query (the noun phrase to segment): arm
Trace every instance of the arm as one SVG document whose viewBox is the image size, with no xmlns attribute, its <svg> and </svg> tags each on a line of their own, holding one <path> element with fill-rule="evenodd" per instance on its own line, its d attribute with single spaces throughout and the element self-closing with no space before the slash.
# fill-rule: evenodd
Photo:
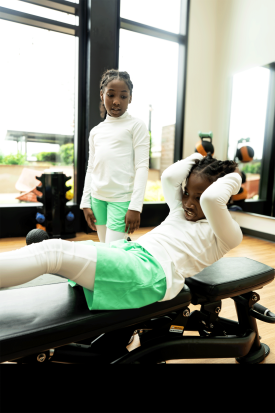
<svg viewBox="0 0 275 413">
<path fill-rule="evenodd" d="M 138 229 L 140 224 L 140 214 L 142 210 L 144 197 L 145 193 L 148 176 L 149 163 L 149 159 L 150 139 L 149 134 L 144 123 L 141 122 L 134 126 L 133 131 L 134 163 L 135 161 L 135 174 L 134 187 L 130 203 L 125 218 L 125 231 L 126 233 L 129 227 L 129 234 L 134 232 L 134 230 Z"/>
<path fill-rule="evenodd" d="M 162 187 L 164 196 L 167 203 L 171 211 L 181 205 L 182 199 L 182 184 L 188 175 L 191 168 L 195 162 L 195 159 L 201 160 L 203 157 L 200 153 L 195 153 L 183 160 L 178 161 L 167 168 L 163 173 L 161 177 Z"/>
<path fill-rule="evenodd" d="M 227 204 L 231 196 L 237 194 L 241 186 L 242 182 L 241 176 L 236 172 L 225 175 L 225 176 L 214 182 L 205 190 L 200 199 L 201 208 L 213 231 L 220 242 L 228 249 L 234 248 L 241 243 L 243 236 L 240 228 L 236 221 L 233 220 L 230 213 L 227 208 Z"/>
<path fill-rule="evenodd" d="M 80 209 L 88 208 L 92 208 L 91 207 L 90 199 L 91 195 L 92 175 L 91 175 L 94 157 L 94 147 L 92 131 L 91 132 L 89 138 L 89 153 L 88 166 L 87 168 L 85 180 L 83 193 L 80 205 Z"/>
<path fill-rule="evenodd" d="M 147 182 L 149 165 L 149 156 L 150 140 L 148 131 L 146 128 L 144 123 L 140 123 L 135 126 L 133 132 L 134 161 L 135 163 L 135 174 L 134 187 L 129 208 L 129 210 L 132 210 L 140 212 L 142 211 L 144 196 Z"/>
<path fill-rule="evenodd" d="M 91 207 L 91 199 L 90 201 L 91 196 L 92 174 L 92 169 L 94 157 L 94 147 L 92 131 L 91 131 L 89 139 L 89 154 L 88 165 L 85 180 L 83 193 L 80 205 L 80 209 L 82 209 L 85 217 L 85 219 L 88 225 L 92 230 L 96 231 L 96 227 L 95 224 L 96 220 L 92 210 Z"/>
</svg>

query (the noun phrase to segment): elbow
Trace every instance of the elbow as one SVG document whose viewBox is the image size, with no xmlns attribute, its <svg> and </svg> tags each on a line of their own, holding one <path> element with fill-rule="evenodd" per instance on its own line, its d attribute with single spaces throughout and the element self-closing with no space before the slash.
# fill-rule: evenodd
<svg viewBox="0 0 275 413">
<path fill-rule="evenodd" d="M 162 187 L 167 187 L 165 186 L 169 185 L 170 181 L 170 178 L 168 174 L 165 174 L 165 170 L 161 176 L 161 181 Z"/>
<path fill-rule="evenodd" d="M 230 250 L 231 250 L 239 246 L 241 243 L 243 239 L 243 234 L 240 228 L 239 229 L 238 234 L 236 234 L 236 236 L 234 238 L 233 242 L 229 243 L 232 245 L 229 245 Z"/>
<path fill-rule="evenodd" d="M 147 164 L 148 163 L 144 164 L 136 165 L 135 169 L 137 173 L 138 170 L 147 172 L 148 174 L 149 168 L 149 163 Z"/>
<path fill-rule="evenodd" d="M 172 175 L 169 170 L 169 168 L 168 168 L 164 170 L 161 176 L 161 182 L 167 182 L 169 183 L 172 179 Z"/>
<path fill-rule="evenodd" d="M 209 194 L 205 192 L 201 195 L 200 200 L 200 204 L 203 211 L 207 210 L 208 205 L 212 205 L 210 204 L 213 203 L 213 197 L 211 195 L 207 195 Z"/>
</svg>

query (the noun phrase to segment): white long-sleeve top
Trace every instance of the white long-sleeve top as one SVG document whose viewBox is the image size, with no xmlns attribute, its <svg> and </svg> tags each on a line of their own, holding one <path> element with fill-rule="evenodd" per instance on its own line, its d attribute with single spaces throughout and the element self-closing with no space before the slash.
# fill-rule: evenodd
<svg viewBox="0 0 275 413">
<path fill-rule="evenodd" d="M 158 226 L 148 233 L 135 240 L 159 261 L 166 275 L 167 287 L 166 293 L 162 301 L 170 300 L 176 296 L 184 286 L 185 278 L 193 276 L 223 257 L 227 252 L 241 243 L 243 237 L 239 225 L 233 219 L 226 205 L 231 196 L 238 193 L 242 182 L 240 175 L 236 173 L 227 174 L 210 185 L 203 193 L 200 198 L 200 204 L 206 218 L 194 222 L 186 220 L 182 204 L 182 185 L 186 180 L 195 159 L 203 159 L 201 154 L 196 153 L 183 160 L 176 162 L 164 171 L 161 178 L 164 196 L 170 210 L 168 217 Z"/>
<path fill-rule="evenodd" d="M 150 140 L 149 133 L 143 121 L 137 118 L 133 117 L 126 111 L 122 116 L 115 118 L 108 115 L 105 120 L 91 130 L 89 137 L 89 157 L 82 199 L 80 205 L 80 209 L 91 207 L 90 200 L 91 196 L 100 200 L 112 202 L 123 202 L 130 201 L 128 209 L 141 212 L 142 208 L 148 175 L 149 163 L 149 154 Z"/>
</svg>

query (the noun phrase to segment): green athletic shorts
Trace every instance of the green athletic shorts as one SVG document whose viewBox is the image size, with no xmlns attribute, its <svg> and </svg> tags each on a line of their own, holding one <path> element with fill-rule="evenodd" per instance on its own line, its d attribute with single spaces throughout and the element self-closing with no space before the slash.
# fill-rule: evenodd
<svg viewBox="0 0 275 413">
<path fill-rule="evenodd" d="M 93 212 L 96 219 L 96 225 L 106 225 L 110 229 L 114 231 L 121 232 L 125 232 L 125 216 L 128 210 L 129 205 L 131 201 L 123 202 L 110 202 L 99 200 L 91 196 L 91 208 Z"/>
<path fill-rule="evenodd" d="M 97 247 L 97 258 L 95 278 L 94 291 L 83 288 L 87 304 L 90 310 L 117 310 L 124 309 L 139 308 L 153 303 L 162 300 L 166 292 L 166 276 L 159 262 L 147 251 L 137 243 L 124 240 L 119 240 L 108 244 L 96 242 L 91 241 L 77 241 Z M 77 285 L 74 281 L 69 280 L 69 284 L 73 287 Z"/>
</svg>

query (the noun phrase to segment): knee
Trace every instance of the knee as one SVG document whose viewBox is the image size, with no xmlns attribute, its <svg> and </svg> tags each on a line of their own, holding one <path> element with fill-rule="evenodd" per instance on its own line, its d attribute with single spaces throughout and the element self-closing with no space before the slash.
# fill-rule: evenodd
<svg viewBox="0 0 275 413">
<path fill-rule="evenodd" d="M 50 239 L 48 240 L 43 240 L 41 243 L 43 246 L 45 250 L 52 251 L 58 251 L 62 249 L 62 245 L 63 241 L 62 239 Z M 67 240 L 66 242 L 68 242 Z"/>
</svg>

